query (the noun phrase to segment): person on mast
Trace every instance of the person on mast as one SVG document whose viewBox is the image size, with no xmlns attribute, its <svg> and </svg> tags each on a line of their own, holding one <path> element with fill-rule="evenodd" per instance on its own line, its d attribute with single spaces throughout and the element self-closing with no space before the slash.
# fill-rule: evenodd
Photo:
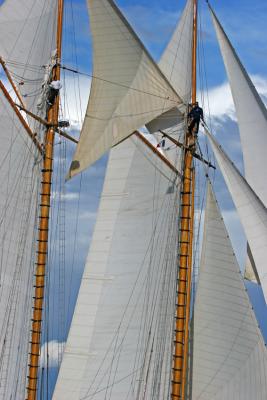
<svg viewBox="0 0 267 400">
<path fill-rule="evenodd" d="M 203 113 L 203 109 L 199 106 L 198 102 L 195 102 L 192 106 L 192 107 L 188 114 L 188 131 L 190 135 L 196 135 L 198 134 L 200 121 L 201 119 L 204 120 Z"/>
</svg>

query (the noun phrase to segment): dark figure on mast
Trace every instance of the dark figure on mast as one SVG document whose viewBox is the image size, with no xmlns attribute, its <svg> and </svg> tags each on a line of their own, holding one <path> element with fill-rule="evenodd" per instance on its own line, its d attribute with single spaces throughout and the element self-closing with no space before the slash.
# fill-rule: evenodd
<svg viewBox="0 0 267 400">
<path fill-rule="evenodd" d="M 197 135 L 199 128 L 200 120 L 202 119 L 203 121 L 203 109 L 199 106 L 198 102 L 195 102 L 192 106 L 192 107 L 188 114 L 188 131 L 190 135 Z"/>
</svg>

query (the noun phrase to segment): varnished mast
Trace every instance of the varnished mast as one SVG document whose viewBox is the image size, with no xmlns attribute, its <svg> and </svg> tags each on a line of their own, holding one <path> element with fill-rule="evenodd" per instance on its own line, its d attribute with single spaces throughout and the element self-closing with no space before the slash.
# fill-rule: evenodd
<svg viewBox="0 0 267 400">
<path fill-rule="evenodd" d="M 36 400 L 37 396 L 37 388 L 38 373 L 41 345 L 42 314 L 44 301 L 44 290 L 48 248 L 48 235 L 50 207 L 53 164 L 54 143 L 55 133 L 55 128 L 58 124 L 59 108 L 59 96 L 58 96 L 48 112 L 48 123 L 54 126 L 48 128 L 45 137 L 43 162 L 42 177 L 39 217 L 38 236 L 38 241 L 35 276 L 35 289 L 33 310 L 32 325 L 29 361 L 29 368 L 27 392 L 27 400 Z M 57 62 L 52 73 L 52 80 L 60 80 L 60 66 L 62 43 L 62 36 L 63 16 L 64 0 L 58 0 L 57 40 Z"/>
<path fill-rule="evenodd" d="M 174 349 L 173 360 L 172 392 L 171 394 L 172 400 L 186 400 L 186 386 L 188 359 L 189 333 L 188 335 L 190 315 L 191 287 L 192 264 L 193 260 L 192 253 L 193 242 L 194 204 L 194 181 L 193 158 L 192 152 L 188 147 L 194 148 L 192 140 L 195 140 L 187 130 L 185 137 L 185 141 L 186 147 L 184 156 L 183 175 L 181 198 L 180 227 L 179 244 L 179 270 L 177 294 L 177 300 Z M 194 0 L 193 31 L 192 60 L 192 103 L 196 103 L 196 86 L 197 78 L 196 76 L 197 70 L 196 66 L 197 62 L 197 9 L 198 1 Z"/>
</svg>

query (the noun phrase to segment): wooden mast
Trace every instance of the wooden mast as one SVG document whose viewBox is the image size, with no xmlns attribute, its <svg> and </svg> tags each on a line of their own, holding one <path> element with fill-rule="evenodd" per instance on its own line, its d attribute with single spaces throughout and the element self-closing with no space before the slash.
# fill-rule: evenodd
<svg viewBox="0 0 267 400">
<path fill-rule="evenodd" d="M 58 125 L 59 107 L 59 95 L 49 110 L 47 118 L 48 122 L 52 126 L 47 129 L 45 136 L 42 178 L 40 201 L 39 221 L 38 232 L 38 241 L 36 261 L 35 280 L 35 289 L 33 311 L 31 336 L 29 360 L 29 367 L 27 393 L 27 400 L 36 400 L 37 396 L 37 388 L 38 372 L 41 344 L 42 313 L 44 300 L 44 292 L 46 268 L 48 248 L 48 235 L 51 191 L 53 164 L 54 142 L 56 127 Z M 57 62 L 52 73 L 52 80 L 60 80 L 60 67 L 62 44 L 62 36 L 63 16 L 64 0 L 58 0 L 57 40 Z"/>
<path fill-rule="evenodd" d="M 192 143 L 193 138 L 187 130 L 185 137 L 185 148 L 183 168 L 183 175 L 180 212 L 179 257 L 179 271 L 177 289 L 177 299 L 176 314 L 173 365 L 172 390 L 171 394 L 172 400 L 186 400 L 186 387 L 188 348 L 189 337 L 188 333 L 190 314 L 190 288 L 192 268 L 193 222 L 194 198 L 194 187 L 193 152 L 189 147 L 193 148 Z M 193 18 L 193 34 L 192 57 L 192 103 L 196 103 L 196 87 L 197 75 L 196 71 L 197 59 L 197 10 L 198 0 L 193 0 L 194 13 Z"/>
</svg>

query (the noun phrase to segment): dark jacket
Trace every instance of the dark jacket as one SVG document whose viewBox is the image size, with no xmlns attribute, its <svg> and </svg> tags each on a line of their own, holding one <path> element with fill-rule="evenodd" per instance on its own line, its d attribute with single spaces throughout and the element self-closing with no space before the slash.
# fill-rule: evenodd
<svg viewBox="0 0 267 400">
<path fill-rule="evenodd" d="M 195 120 L 198 120 L 203 119 L 203 110 L 202 108 L 198 106 L 194 106 L 191 111 L 190 111 L 188 116 L 190 117 L 188 118 L 191 118 Z"/>
</svg>

